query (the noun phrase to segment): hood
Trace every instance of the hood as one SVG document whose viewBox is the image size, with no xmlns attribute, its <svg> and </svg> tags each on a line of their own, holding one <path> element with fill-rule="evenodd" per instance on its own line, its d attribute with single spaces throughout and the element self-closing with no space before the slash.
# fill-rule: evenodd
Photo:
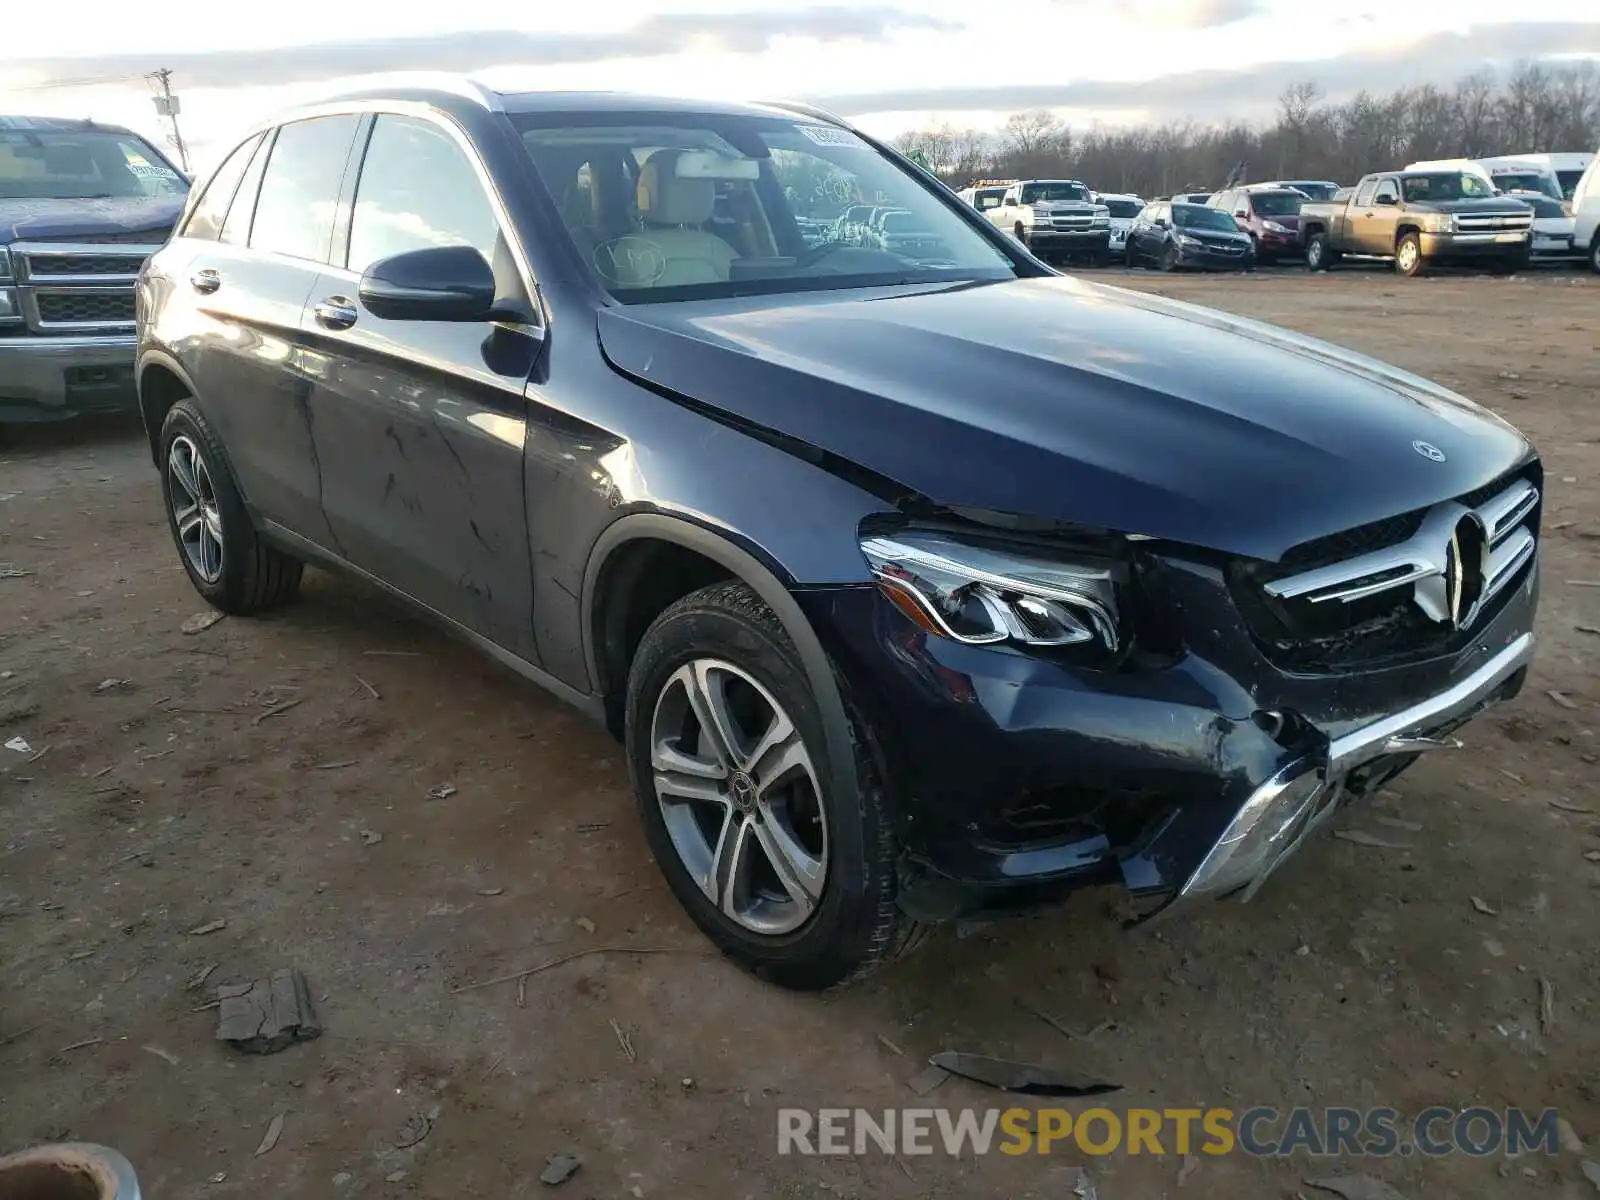
<svg viewBox="0 0 1600 1200">
<path fill-rule="evenodd" d="M 1528 210 L 1528 206 L 1518 201 L 1501 197 L 1486 197 L 1456 200 L 1422 201 L 1407 201 L 1407 207 L 1449 213 L 1464 213 L 1493 214 L 1518 213 Z"/>
<path fill-rule="evenodd" d="M 69 240 L 80 237 L 108 240 L 107 235 L 114 235 L 120 241 L 133 234 L 148 234 L 152 243 L 164 243 L 183 209 L 186 196 L 171 196 L 88 199 L 0 199 L 0 243 L 22 240 Z"/>
<path fill-rule="evenodd" d="M 1099 527 L 1273 560 L 1295 544 L 1463 494 L 1499 476 L 1533 453 L 1523 436 L 1485 410 L 1426 380 L 1286 330 L 1157 297 L 1058 276 L 996 283 L 612 307 L 598 314 L 600 345 L 616 369 L 740 423 L 765 428 L 871 470 L 943 506 Z M 1443 463 L 1423 456 L 1414 441 L 1443 450 Z"/>
</svg>

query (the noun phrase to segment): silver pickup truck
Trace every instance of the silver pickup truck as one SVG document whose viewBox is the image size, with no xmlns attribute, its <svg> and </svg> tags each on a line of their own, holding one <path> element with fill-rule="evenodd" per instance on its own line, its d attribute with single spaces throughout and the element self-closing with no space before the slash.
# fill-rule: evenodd
<svg viewBox="0 0 1600 1200">
<path fill-rule="evenodd" d="M 156 148 L 130 130 L 83 120 L 0 116 L 0 424 L 54 420 L 86 412 L 136 409 L 132 362 L 135 342 L 135 281 L 146 258 L 166 241 L 185 204 L 189 186 L 186 177 Z"/>
</svg>

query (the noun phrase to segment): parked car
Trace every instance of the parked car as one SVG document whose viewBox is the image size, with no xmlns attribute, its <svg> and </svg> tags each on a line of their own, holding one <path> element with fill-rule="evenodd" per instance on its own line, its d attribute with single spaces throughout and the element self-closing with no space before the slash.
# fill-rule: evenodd
<svg viewBox="0 0 1600 1200">
<path fill-rule="evenodd" d="M 1587 252 L 1591 268 L 1600 274 L 1600 158 L 1588 167 L 1574 191 L 1571 204 L 1574 220 L 1574 242 L 1576 247 Z"/>
<path fill-rule="evenodd" d="M 1412 277 L 1439 263 L 1486 265 L 1501 273 L 1512 273 L 1527 264 L 1533 211 L 1517 199 L 1500 196 L 1484 176 L 1468 170 L 1380 172 L 1365 176 L 1354 189 L 1343 190 L 1329 203 L 1307 202 L 1300 208 L 1307 266 L 1314 271 L 1325 270 L 1346 255 L 1393 261 L 1397 273 Z"/>
<path fill-rule="evenodd" d="M 1134 194 L 1097 194 L 1097 201 L 1107 207 L 1109 229 L 1108 252 L 1114 259 L 1125 252 L 1127 232 L 1147 202 Z"/>
<path fill-rule="evenodd" d="M 1563 204 L 1540 193 L 1514 192 L 1509 196 L 1527 205 L 1533 212 L 1530 245 L 1530 261 L 1542 263 L 1581 262 L 1588 258 L 1586 248 L 1575 245 L 1576 220 L 1567 213 Z"/>
<path fill-rule="evenodd" d="M 0 115 L 0 424 L 50 421 L 88 412 L 134 410 L 134 284 L 143 262 L 167 238 L 183 206 L 189 183 L 158 149 L 128 129 L 85 120 Z"/>
<path fill-rule="evenodd" d="M 1508 156 L 1512 160 L 1525 162 L 1549 171 L 1555 175 L 1564 198 L 1569 201 L 1573 199 L 1578 185 L 1587 169 L 1596 158 L 1595 154 L 1583 152 L 1563 152 L 1549 153 L 1541 152 Z"/>
<path fill-rule="evenodd" d="M 1270 264 L 1282 257 L 1299 255 L 1302 250 L 1300 234 L 1300 207 L 1308 199 L 1304 193 L 1291 189 L 1237 188 L 1217 193 L 1210 199 L 1209 206 L 1232 216 L 1240 229 L 1250 236 L 1257 261 Z"/>
<path fill-rule="evenodd" d="M 1000 205 L 1005 194 L 1007 185 L 1000 184 L 980 187 L 970 187 L 962 190 L 957 193 L 962 200 L 981 212 L 985 212 Z"/>
<path fill-rule="evenodd" d="M 1489 181 L 1499 192 L 1530 191 L 1543 194 L 1559 202 L 1565 198 L 1562 187 L 1554 171 L 1542 165 L 1502 156 L 1482 159 L 1452 159 L 1413 163 L 1404 168 L 1409 172 L 1467 171 Z"/>
<path fill-rule="evenodd" d="M 924 263 L 950 261 L 950 248 L 918 213 L 903 210 L 887 213 L 878 225 L 878 245 L 885 250 Z"/>
<path fill-rule="evenodd" d="M 1152 264 L 1165 271 L 1186 269 L 1235 271 L 1253 269 L 1255 262 L 1253 242 L 1230 215 L 1209 206 L 1158 200 L 1148 205 L 1130 227 L 1125 248 L 1125 264 L 1130 267 Z"/>
<path fill-rule="evenodd" d="M 1341 187 L 1337 182 L 1323 180 L 1279 180 L 1250 185 L 1250 189 L 1291 189 L 1300 192 L 1310 199 L 1321 201 L 1331 200 L 1333 196 Z"/>
<path fill-rule="evenodd" d="M 1103 265 L 1109 259 L 1109 209 L 1091 199 L 1088 186 L 1076 180 L 1025 180 L 1009 186 L 1001 203 L 984 214 L 996 227 L 1012 234 L 1030 250 L 1045 258 L 1077 258 Z"/>
<path fill-rule="evenodd" d="M 1438 385 L 1292 332 L 1161 298 L 1061 278 L 927 174 L 858 130 L 805 105 L 737 105 L 611 94 L 505 94 L 458 82 L 363 91 L 275 119 L 233 148 L 139 280 L 138 391 L 178 560 L 201 597 L 224 612 L 255 613 L 293 598 L 307 562 L 335 568 L 388 591 L 603 723 L 622 740 L 646 839 L 673 893 L 714 943 L 751 970 L 787 986 L 826 987 L 893 957 L 928 923 L 1040 904 L 1079 888 L 1122 882 L 1144 916 L 1255 889 L 1302 841 L 1522 683 L 1533 643 L 1541 463 L 1506 422 Z M 804 244 L 785 190 L 821 176 L 896 203 L 947 243 L 948 259 L 934 266 L 877 248 Z M 719 190 L 746 216 L 726 237 L 706 228 Z"/>
</svg>

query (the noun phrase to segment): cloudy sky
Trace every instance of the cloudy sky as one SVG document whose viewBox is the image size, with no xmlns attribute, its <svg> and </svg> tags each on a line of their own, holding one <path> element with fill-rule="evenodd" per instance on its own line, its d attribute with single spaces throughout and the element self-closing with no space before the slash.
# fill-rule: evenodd
<svg viewBox="0 0 1600 1200">
<path fill-rule="evenodd" d="M 1527 58 L 1600 56 L 1600 0 L 1459 0 L 1403 5 L 1387 0 L 1011 0 L 893 0 L 857 5 L 766 0 L 611 0 L 606 4 L 444 5 L 413 0 L 341 5 L 322 0 L 270 0 L 271 21 L 245 21 L 242 6 L 215 20 L 160 21 L 149 7 L 118 0 L 80 0 L 70 6 L 18 1 L 7 6 L 4 61 L 0 61 L 0 112 L 94 116 L 158 132 L 143 72 L 169 66 L 182 101 L 184 130 L 203 162 L 255 116 L 314 96 L 333 81 L 364 72 L 419 69 L 471 70 L 496 86 L 640 90 L 734 98 L 799 97 L 826 103 L 885 135 L 932 120 L 991 127 L 1019 108 L 1049 106 L 1075 123 L 1129 124 L 1159 115 L 1263 117 L 1286 84 L 1312 78 L 1333 96 L 1424 81 L 1449 82 L 1475 67 Z"/>
</svg>

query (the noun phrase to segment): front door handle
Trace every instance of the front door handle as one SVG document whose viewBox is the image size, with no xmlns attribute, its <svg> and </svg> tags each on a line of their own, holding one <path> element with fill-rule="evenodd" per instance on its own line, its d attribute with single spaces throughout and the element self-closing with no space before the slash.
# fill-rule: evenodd
<svg viewBox="0 0 1600 1200">
<path fill-rule="evenodd" d="M 358 311 L 351 300 L 346 296 L 337 295 L 326 298 L 315 305 L 313 310 L 316 320 L 324 327 L 335 330 L 348 329 L 354 325 L 358 317 Z"/>
<path fill-rule="evenodd" d="M 220 288 L 222 281 L 220 274 L 217 270 L 208 268 L 195 271 L 191 276 L 191 285 L 195 291 L 204 294 L 210 294 L 215 292 Z"/>
</svg>

